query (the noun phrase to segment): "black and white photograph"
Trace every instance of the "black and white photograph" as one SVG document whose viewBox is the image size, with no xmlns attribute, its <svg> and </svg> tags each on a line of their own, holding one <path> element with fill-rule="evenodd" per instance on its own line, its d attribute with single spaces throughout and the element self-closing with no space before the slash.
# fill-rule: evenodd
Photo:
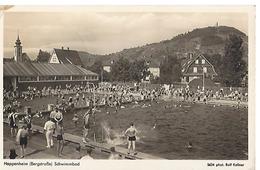
<svg viewBox="0 0 260 170">
<path fill-rule="evenodd" d="M 2 6 L 3 16 L 3 83 L 3 130 L 3 152 L 2 159 L 7 160 L 11 159 L 30 160 L 34 159 L 95 160 L 239 160 L 244 161 L 249 160 L 249 141 L 255 139 L 249 132 L 250 120 L 249 115 L 254 116 L 255 112 L 250 112 L 250 91 L 250 83 L 249 61 L 254 59 L 254 55 L 250 55 L 249 40 L 254 34 L 250 33 L 249 25 L 251 20 L 247 11 L 236 6 L 235 12 L 220 6 L 210 10 L 196 10 L 200 7 L 183 7 L 183 10 L 156 6 L 151 8 L 143 6 L 131 7 L 104 7 L 75 6 L 55 7 L 49 6 L 47 11 L 42 8 L 26 6 Z M 255 8 L 247 6 L 251 11 Z"/>
</svg>

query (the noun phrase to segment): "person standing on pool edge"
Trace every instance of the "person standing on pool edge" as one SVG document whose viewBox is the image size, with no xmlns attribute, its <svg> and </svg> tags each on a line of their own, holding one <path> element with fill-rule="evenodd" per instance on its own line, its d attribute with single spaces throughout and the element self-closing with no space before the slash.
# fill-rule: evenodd
<svg viewBox="0 0 260 170">
<path fill-rule="evenodd" d="M 18 115 L 17 112 L 16 114 L 14 109 L 8 116 L 10 128 L 11 128 L 11 137 L 12 137 L 16 136 L 18 127 L 16 123 L 16 119 Z"/>
<path fill-rule="evenodd" d="M 53 136 L 55 129 L 55 123 L 52 121 L 51 121 L 50 117 L 48 117 L 48 121 L 46 122 L 44 126 L 44 131 L 46 132 L 46 136 L 47 146 L 45 147 L 49 148 L 53 147 Z"/>
<path fill-rule="evenodd" d="M 83 128 L 83 139 L 82 139 L 84 143 L 87 143 L 88 139 L 87 136 L 88 138 L 88 134 L 90 127 L 90 121 L 89 123 L 90 114 L 92 114 L 92 109 L 90 109 L 84 114 L 83 119 L 84 119 Z"/>
<path fill-rule="evenodd" d="M 134 152 L 134 156 L 135 155 L 138 153 L 136 152 L 135 151 L 135 147 L 136 135 L 137 131 L 135 127 L 134 128 L 134 123 L 131 123 L 131 125 L 125 132 L 126 137 L 127 135 L 128 141 L 128 154 L 130 154 L 131 147 L 131 145 Z"/>
<path fill-rule="evenodd" d="M 19 142 L 21 149 L 21 158 L 24 158 L 25 154 L 25 149 L 27 145 L 28 141 L 28 132 L 27 127 L 26 125 L 22 125 L 17 134 L 16 140 L 18 144 Z"/>
<path fill-rule="evenodd" d="M 58 143 L 57 150 L 57 154 L 59 157 L 62 156 L 62 153 L 64 145 L 64 141 L 63 137 L 64 133 L 63 123 L 62 122 L 58 122 L 56 125 L 56 127 L 55 131 L 57 135 L 57 145 Z"/>
</svg>

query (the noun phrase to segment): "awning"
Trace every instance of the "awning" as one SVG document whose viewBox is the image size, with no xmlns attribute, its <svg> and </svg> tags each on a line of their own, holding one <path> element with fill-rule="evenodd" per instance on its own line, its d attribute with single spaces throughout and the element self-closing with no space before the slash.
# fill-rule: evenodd
<svg viewBox="0 0 260 170">
<path fill-rule="evenodd" d="M 74 76 L 72 75 L 78 76 L 93 75 L 97 75 L 97 74 L 79 66 L 74 65 L 72 64 L 68 64 L 40 63 L 20 62 L 5 62 L 4 65 L 4 76 L 64 76 Z"/>
</svg>

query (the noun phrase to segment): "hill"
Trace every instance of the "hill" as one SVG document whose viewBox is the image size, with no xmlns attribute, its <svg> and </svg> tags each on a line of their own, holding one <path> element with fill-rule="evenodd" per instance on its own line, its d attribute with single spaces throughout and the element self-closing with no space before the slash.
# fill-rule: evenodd
<svg viewBox="0 0 260 170">
<path fill-rule="evenodd" d="M 122 50 L 122 51 L 106 55 L 95 55 L 85 52 L 78 52 L 85 66 L 89 66 L 93 64 L 95 60 L 102 60 L 103 64 L 109 64 L 112 60 L 116 60 L 120 57 L 125 57 L 132 61 L 138 59 L 144 58 L 149 61 L 154 65 L 159 65 L 164 56 L 175 54 L 180 58 L 185 58 L 187 53 L 192 51 L 198 47 L 202 53 L 209 55 L 218 54 L 223 55 L 225 43 L 227 39 L 230 34 L 235 34 L 239 36 L 243 39 L 243 46 L 244 50 L 243 59 L 247 62 L 248 41 L 248 37 L 242 32 L 232 27 L 222 26 L 212 27 L 198 28 L 186 33 L 180 34 L 176 36 L 169 40 L 165 40 L 155 43 L 149 44 L 139 47 L 131 48 Z"/>
</svg>

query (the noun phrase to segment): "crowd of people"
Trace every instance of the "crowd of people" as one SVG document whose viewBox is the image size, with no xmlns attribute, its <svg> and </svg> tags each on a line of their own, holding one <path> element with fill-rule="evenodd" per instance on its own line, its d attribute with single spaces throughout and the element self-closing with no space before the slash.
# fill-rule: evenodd
<svg viewBox="0 0 260 170">
<path fill-rule="evenodd" d="M 4 98 L 5 109 L 9 109 L 6 107 L 12 106 L 12 108 L 21 108 L 21 100 L 29 101 L 35 99 L 33 98 L 50 97 L 57 96 L 56 104 L 60 104 L 63 108 L 67 107 L 69 108 L 86 106 L 87 107 L 91 106 L 94 102 L 96 105 L 119 106 L 123 103 L 147 100 L 156 101 L 163 96 L 168 96 L 180 100 L 198 102 L 206 102 L 210 100 L 227 100 L 248 101 L 248 93 L 240 90 L 231 88 L 208 89 L 203 89 L 199 87 L 196 89 L 192 89 L 188 86 L 184 87 L 176 87 L 172 85 L 161 85 L 153 88 L 149 87 L 141 87 L 138 85 L 131 86 L 129 85 L 121 85 L 108 83 L 104 84 L 94 85 L 95 84 L 77 85 L 74 86 L 70 85 L 66 85 L 63 89 L 61 86 L 57 86 L 54 88 L 48 87 L 43 87 L 42 89 L 38 89 L 35 87 L 28 87 L 26 91 L 19 92 L 15 89 L 11 91 L 4 90 Z M 68 100 L 65 96 L 69 96 Z"/>
<path fill-rule="evenodd" d="M 32 116 L 29 114 L 22 115 L 22 119 L 21 117 L 20 119 L 21 115 L 16 112 L 15 113 L 13 109 L 9 114 L 8 117 L 9 122 L 10 130 L 11 137 L 16 137 L 16 141 L 20 146 L 20 156 L 22 159 L 25 155 L 25 150 L 27 146 L 28 142 L 29 136 L 31 133 L 32 121 L 31 123 Z M 17 156 L 16 153 L 14 154 L 15 151 L 12 148 L 9 153 Z"/>
<path fill-rule="evenodd" d="M 56 149 L 57 147 L 57 157 L 63 157 L 64 139 L 63 114 L 62 111 L 55 107 L 49 114 L 47 117 L 47 120 L 44 125 L 44 132 L 46 140 L 46 149 L 50 149 L 54 147 L 54 135 L 56 138 L 57 144 Z M 33 117 L 38 115 L 31 116 L 29 113 L 21 115 L 12 111 L 11 111 L 8 116 L 9 123 L 11 131 L 11 137 L 16 137 L 16 141 L 20 146 L 20 158 L 24 158 L 26 154 L 26 149 L 30 135 L 32 125 L 31 123 Z M 89 117 L 94 115 L 97 110 L 95 106 L 86 112 L 83 117 L 84 121 L 83 126 L 83 142 L 88 142 L 88 132 L 90 128 L 90 121 Z M 136 135 L 137 131 L 132 122 L 131 125 L 125 132 L 125 136 L 129 142 L 128 148 L 129 150 L 128 154 L 130 154 L 131 146 L 134 153 L 136 156 L 135 147 Z M 94 159 L 91 157 L 92 149 L 87 149 L 87 153 L 83 156 L 80 147 L 75 149 L 80 153 L 79 159 Z M 122 156 L 120 156 L 116 153 L 115 146 L 110 149 L 111 153 L 107 159 L 122 159 Z M 18 156 L 13 148 L 10 151 L 10 155 L 17 155 L 15 156 L 11 156 L 10 159 L 14 159 Z"/>
</svg>

